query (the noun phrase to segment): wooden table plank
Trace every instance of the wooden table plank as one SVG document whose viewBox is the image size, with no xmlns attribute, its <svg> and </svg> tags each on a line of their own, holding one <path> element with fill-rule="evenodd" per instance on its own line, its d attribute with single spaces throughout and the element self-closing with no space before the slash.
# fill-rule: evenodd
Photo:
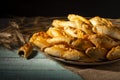
<svg viewBox="0 0 120 80">
<path fill-rule="evenodd" d="M 55 61 L 52 60 L 47 57 L 41 52 L 37 53 L 37 55 L 33 58 L 28 60 L 18 56 L 17 54 L 17 50 L 12 51 L 5 49 L 0 49 L 0 80 L 39 80 L 37 79 L 42 80 L 84 80 L 80 77 L 82 76 L 79 76 L 68 70 L 63 67 Z"/>
<path fill-rule="evenodd" d="M 19 57 L 17 54 L 17 50 L 13 50 L 13 51 L 7 49 L 1 48 L 0 49 L 0 58 L 4 57 L 2 58 L 6 57 L 4 58 L 9 57 L 14 58 L 15 57 Z"/>
<path fill-rule="evenodd" d="M 12 71 L 0 71 L 0 80 L 81 80 L 83 79 L 76 75 L 73 75 L 73 73 L 67 70 L 61 70 L 53 71 L 55 70 L 51 71 L 53 70 L 50 71 L 46 70 L 48 71 L 44 70 L 29 70 L 25 71 L 19 70 L 21 71 L 16 71 L 10 70 Z"/>
<path fill-rule="evenodd" d="M 58 63 L 54 61 L 47 59 L 34 59 L 28 60 L 20 58 L 0 58 L 0 70 L 65 70 L 62 66 L 58 65 Z"/>
</svg>

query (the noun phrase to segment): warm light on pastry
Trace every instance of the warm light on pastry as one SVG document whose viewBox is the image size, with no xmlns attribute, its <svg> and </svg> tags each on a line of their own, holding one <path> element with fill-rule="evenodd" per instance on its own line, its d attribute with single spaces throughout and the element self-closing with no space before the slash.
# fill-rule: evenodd
<svg viewBox="0 0 120 80">
<path fill-rule="evenodd" d="M 66 60 L 70 60 L 88 62 L 94 62 L 98 61 L 99 62 L 110 60 L 114 60 L 120 58 L 120 46 L 119 48 L 120 42 L 120 29 L 116 26 L 109 20 L 105 18 L 102 18 L 98 16 L 88 19 L 79 15 L 71 14 L 69 14 L 67 18 L 69 20 L 59 20 L 57 19 L 52 21 L 51 26 L 46 32 L 38 32 L 33 34 L 28 43 L 30 42 L 33 46 L 33 47 L 35 46 L 39 48 L 44 52 L 49 55 L 50 55 L 61 58 Z M 30 54 L 31 51 L 30 51 L 26 49 L 22 49 L 24 52 L 25 53 Z M 26 58 L 25 54 L 22 54 Z M 25 46 L 24 44 L 23 48 Z M 33 48 L 28 48 L 31 49 Z M 21 48 L 19 49 L 21 50 Z M 21 52 L 19 53 L 21 54 Z"/>
</svg>

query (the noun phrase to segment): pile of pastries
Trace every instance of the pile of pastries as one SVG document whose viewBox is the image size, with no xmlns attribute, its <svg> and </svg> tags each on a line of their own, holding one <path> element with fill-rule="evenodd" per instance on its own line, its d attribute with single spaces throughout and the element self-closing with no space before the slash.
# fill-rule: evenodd
<svg viewBox="0 0 120 80">
<path fill-rule="evenodd" d="M 18 54 L 26 58 L 29 57 L 29 56 L 32 52 L 33 47 L 36 47 L 41 49 L 41 51 L 42 51 L 49 55 L 61 58 L 66 60 L 70 60 L 88 62 L 99 62 L 118 59 L 120 58 L 120 29 L 119 27 L 114 25 L 111 21 L 105 18 L 102 18 L 98 16 L 88 19 L 79 15 L 74 14 L 70 14 L 67 16 L 67 20 L 63 20 L 57 19 L 53 20 L 52 24 L 51 25 L 47 31 L 43 31 L 35 33 L 33 35 L 30 39 L 28 43 L 24 45 L 18 50 Z"/>
</svg>

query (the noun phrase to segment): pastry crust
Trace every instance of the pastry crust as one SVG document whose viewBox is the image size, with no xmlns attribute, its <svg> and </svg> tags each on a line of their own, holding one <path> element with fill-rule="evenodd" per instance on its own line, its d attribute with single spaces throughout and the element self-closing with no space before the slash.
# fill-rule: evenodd
<svg viewBox="0 0 120 80">
<path fill-rule="evenodd" d="M 112 38 L 120 40 L 120 35 L 119 37 L 120 33 L 120 29 L 114 25 L 113 25 L 111 21 L 107 19 L 98 17 L 98 16 L 95 17 L 90 19 L 90 21 L 93 25 L 93 31 L 98 34 L 102 34 L 112 37 Z"/>
<path fill-rule="evenodd" d="M 120 46 L 116 46 L 118 47 L 113 47 L 108 53 L 106 57 L 107 57 L 108 60 L 112 60 L 119 59 L 120 57 Z"/>
<path fill-rule="evenodd" d="M 23 56 L 21 57 L 27 58 L 31 55 L 33 48 L 32 44 L 30 43 L 25 44 L 24 46 L 20 47 L 18 51 L 18 55 Z"/>
<path fill-rule="evenodd" d="M 120 29 L 112 24 L 112 22 L 107 19 L 97 16 L 90 19 L 88 19 L 79 15 L 71 14 L 69 14 L 67 18 L 69 19 L 67 20 L 53 20 L 53 21 L 50 28 L 45 32 L 41 31 L 41 32 L 34 33 L 27 44 L 23 45 L 18 51 L 19 54 L 26 58 L 30 55 L 33 47 L 35 46 L 41 49 L 41 50 L 49 55 L 50 55 L 68 60 L 74 60 L 86 62 L 104 61 L 107 60 L 114 60 L 120 58 L 120 35 Z"/>
<path fill-rule="evenodd" d="M 97 47 L 105 48 L 106 49 L 110 49 L 115 46 L 119 45 L 120 44 L 113 39 L 105 35 L 99 34 L 92 34 L 94 35 L 90 35 L 88 39 Z"/>
<path fill-rule="evenodd" d="M 51 38 L 47 33 L 43 32 L 37 32 L 39 33 L 34 33 L 32 37 L 30 38 L 29 42 L 33 44 L 35 46 L 41 49 L 42 50 L 45 48 L 50 46 L 51 44 L 47 42 L 47 39 Z"/>
<path fill-rule="evenodd" d="M 87 49 L 86 49 L 85 53 L 91 58 L 95 60 L 96 61 L 101 61 L 106 60 L 106 58 L 107 50 L 104 48 L 91 47 Z"/>
</svg>

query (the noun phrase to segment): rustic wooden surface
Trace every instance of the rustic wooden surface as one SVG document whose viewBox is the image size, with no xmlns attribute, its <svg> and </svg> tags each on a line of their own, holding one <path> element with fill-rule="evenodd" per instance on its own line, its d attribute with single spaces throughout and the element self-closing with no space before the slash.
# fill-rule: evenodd
<svg viewBox="0 0 120 80">
<path fill-rule="evenodd" d="M 77 74 L 85 80 L 120 80 L 120 61 L 110 64 L 105 65 L 93 66 L 84 66 L 68 64 L 57 61 L 53 61 L 53 62 L 50 60 L 52 63 L 50 65 L 50 70 L 51 74 L 43 71 L 47 69 L 46 67 L 42 67 L 41 70 L 41 72 L 37 72 L 40 70 L 39 66 L 41 66 L 40 64 L 45 65 L 50 64 L 47 61 L 49 61 L 49 60 L 44 58 L 45 56 L 40 54 L 35 57 L 34 57 L 30 60 L 24 60 L 16 55 L 12 55 L 12 53 L 8 53 L 6 54 L 0 54 L 0 65 L 3 65 L 0 68 L 0 75 L 5 75 L 7 74 L 3 71 L 7 68 L 6 67 L 9 69 L 7 70 L 6 70 L 8 74 L 6 75 L 11 76 L 12 76 L 11 79 L 14 79 L 14 72 L 11 72 L 10 69 L 14 69 L 14 71 L 18 70 L 16 71 L 22 70 L 16 75 L 23 74 L 20 77 L 21 80 L 21 77 L 25 76 L 23 70 L 27 69 L 36 71 L 36 73 L 33 71 L 33 73 L 29 74 L 31 73 L 27 72 L 31 79 L 31 75 L 37 76 L 38 77 L 40 75 L 48 76 L 50 76 L 45 78 L 46 79 L 50 78 L 51 80 L 51 75 L 54 76 L 59 76 L 54 78 L 55 79 L 63 79 L 65 77 L 72 80 L 74 79 L 71 79 L 71 75 L 67 76 L 65 75 L 67 72 L 64 73 L 64 70 L 69 70 Z M 1 23 L 0 30 L 2 32 L 7 31 L 9 24 L 10 26 L 9 22 L 13 21 L 17 23 L 20 27 L 19 29 L 20 29 L 23 35 L 30 35 L 34 33 L 34 32 L 43 31 L 47 30 L 51 25 L 52 20 L 55 19 L 67 19 L 63 17 L 36 17 L 32 18 L 20 17 L 15 18 L 17 17 L 10 19 L 0 19 L 0 25 Z M 110 20 L 116 25 L 119 27 L 120 27 L 120 19 L 108 19 Z M 13 65 L 9 67 L 8 66 L 4 67 L 4 65 L 10 64 L 11 62 L 12 64 Z M 16 68 L 12 68 L 12 66 L 16 66 L 14 63 L 17 64 L 18 67 Z M 56 66 L 56 63 L 62 65 L 62 67 L 60 66 Z M 28 66 L 32 64 L 33 68 L 32 68 Z M 46 62 L 48 63 L 43 64 L 43 63 L 43 61 L 44 60 L 45 60 L 44 62 Z M 63 74 L 65 76 L 63 77 L 59 74 Z M 56 72 L 52 74 L 53 71 L 57 71 Z M 34 64 L 34 62 L 37 65 L 36 67 Z M 19 64 L 18 62 L 22 63 L 24 64 Z M 3 53 L 1 50 L 0 51 L 0 53 Z M 7 57 L 8 58 L 3 58 L 3 57 Z M 36 61 L 33 60 L 36 59 Z M 21 65 L 22 67 L 22 68 L 20 67 Z M 60 68 L 61 70 L 61 71 L 59 70 Z M 6 46 L 1 46 L 4 47 Z M 41 60 L 39 59 L 44 59 Z M 27 64 L 26 66 L 24 65 Z M 1 77 L 4 79 L 2 76 Z M 62 68 L 63 67 L 65 68 Z M 41 77 L 43 78 L 42 76 Z"/>
<path fill-rule="evenodd" d="M 35 55 L 34 58 L 28 60 L 23 58 L 19 57 L 17 53 L 17 50 L 10 51 L 10 50 L 4 48 L 0 48 L 0 80 L 83 80 L 82 77 L 66 69 L 62 66 L 56 62 L 49 58 L 48 58 L 41 52 L 36 53 L 36 57 Z"/>
</svg>

